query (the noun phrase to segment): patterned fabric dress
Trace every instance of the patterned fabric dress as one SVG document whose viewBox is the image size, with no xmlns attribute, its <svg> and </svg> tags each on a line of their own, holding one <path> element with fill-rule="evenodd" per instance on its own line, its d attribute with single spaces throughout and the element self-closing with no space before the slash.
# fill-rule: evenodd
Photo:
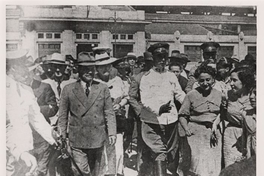
<svg viewBox="0 0 264 176">
<path fill-rule="evenodd" d="M 179 113 L 181 117 L 186 117 L 189 122 L 188 127 L 195 134 L 187 138 L 191 149 L 191 152 L 190 175 L 207 176 L 215 176 L 219 174 L 221 169 L 221 135 L 219 130 L 216 131 L 216 136 L 218 140 L 218 144 L 212 147 L 210 143 L 211 135 L 211 131 L 212 125 L 218 114 L 219 114 L 221 102 L 221 92 L 213 88 L 208 96 L 202 96 L 202 90 L 198 87 L 187 94 L 185 98 Z"/>
</svg>

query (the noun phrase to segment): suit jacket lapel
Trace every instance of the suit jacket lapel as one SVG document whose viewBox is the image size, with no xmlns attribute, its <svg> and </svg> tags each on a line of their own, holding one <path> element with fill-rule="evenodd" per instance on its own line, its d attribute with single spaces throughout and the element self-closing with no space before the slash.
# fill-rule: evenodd
<svg viewBox="0 0 264 176">
<path fill-rule="evenodd" d="M 78 82 L 75 83 L 75 89 L 73 89 L 73 92 L 82 104 L 85 108 L 88 101 L 87 97 L 84 92 L 84 89 L 83 89 L 81 84 L 79 80 Z"/>
<path fill-rule="evenodd" d="M 92 84 L 90 92 L 88 97 L 88 101 L 86 101 L 87 103 L 85 105 L 87 109 L 87 111 L 89 110 L 95 101 L 99 94 L 101 90 L 99 89 L 98 84 Z"/>
</svg>

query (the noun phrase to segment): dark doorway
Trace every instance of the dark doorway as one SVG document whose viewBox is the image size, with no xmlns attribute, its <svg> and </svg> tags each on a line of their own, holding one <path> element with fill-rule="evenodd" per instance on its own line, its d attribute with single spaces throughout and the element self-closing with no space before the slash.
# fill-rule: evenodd
<svg viewBox="0 0 264 176">
<path fill-rule="evenodd" d="M 131 44 L 113 44 L 113 56 L 117 58 L 121 58 L 127 55 L 127 53 L 132 52 L 133 52 L 133 45 Z"/>
</svg>

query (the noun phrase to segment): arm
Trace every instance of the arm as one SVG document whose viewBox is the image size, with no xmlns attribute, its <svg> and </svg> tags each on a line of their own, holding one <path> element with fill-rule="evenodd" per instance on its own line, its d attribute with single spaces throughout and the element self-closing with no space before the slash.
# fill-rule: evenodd
<svg viewBox="0 0 264 176">
<path fill-rule="evenodd" d="M 174 79 L 175 85 L 174 89 L 175 95 L 175 99 L 177 100 L 182 104 L 186 94 L 185 94 L 180 85 L 176 76 L 173 75 L 175 80 Z"/>
<path fill-rule="evenodd" d="M 140 114 L 142 107 L 139 103 L 139 84 L 133 77 L 129 88 L 128 96 L 129 94 L 129 100 L 128 98 L 129 103 L 132 107 L 134 110 L 137 116 Z"/>
<path fill-rule="evenodd" d="M 43 115 L 40 113 L 40 109 L 36 101 L 32 100 L 29 107 L 29 121 L 32 126 L 45 140 L 51 144 L 51 145 L 55 143 L 55 141 L 52 136 L 51 134 L 52 128 L 45 119 Z"/>
<path fill-rule="evenodd" d="M 190 76 L 186 87 L 185 90 L 186 93 L 190 92 L 193 88 L 193 86 L 196 81 L 197 80 L 193 77 L 195 76 Z"/>
<path fill-rule="evenodd" d="M 217 129 L 217 127 L 221 120 L 220 116 L 220 112 L 217 117 L 213 123 L 212 128 L 212 132 L 215 132 Z"/>
<path fill-rule="evenodd" d="M 104 115 L 106 120 L 108 131 L 109 138 L 111 136 L 116 136 L 116 121 L 115 114 L 113 108 L 112 102 L 110 94 L 108 87 L 104 87 Z"/>
<path fill-rule="evenodd" d="M 179 120 L 180 124 L 184 130 L 187 136 L 191 136 L 193 134 L 191 130 L 189 128 L 187 122 L 188 122 L 187 119 L 190 115 L 191 102 L 189 96 L 189 95 L 188 93 L 185 97 L 180 110 L 179 113 Z"/>
<path fill-rule="evenodd" d="M 58 125 L 61 130 L 62 137 L 65 138 L 66 138 L 67 129 L 68 121 L 69 108 L 69 104 L 70 104 L 68 95 L 67 86 L 62 90 L 61 96 L 61 100 L 59 108 L 59 114 L 58 121 Z"/>
<path fill-rule="evenodd" d="M 57 113 L 59 108 L 58 108 L 56 100 L 55 94 L 52 89 L 50 85 L 48 84 L 46 84 L 47 86 L 44 93 L 45 95 L 44 94 L 45 101 L 45 105 L 40 105 L 40 109 L 42 114 L 44 115 L 47 120 L 48 121 L 50 120 L 46 118 L 53 117 Z"/>
</svg>

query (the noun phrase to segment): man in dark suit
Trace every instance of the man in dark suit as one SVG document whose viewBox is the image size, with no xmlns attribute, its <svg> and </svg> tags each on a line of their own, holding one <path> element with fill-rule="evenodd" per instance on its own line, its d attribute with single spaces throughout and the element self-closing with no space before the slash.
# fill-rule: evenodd
<svg viewBox="0 0 264 176">
<path fill-rule="evenodd" d="M 58 109 L 55 94 L 49 84 L 41 82 L 40 73 L 38 67 L 40 67 L 39 63 L 31 62 L 33 61 L 28 59 L 27 65 L 29 72 L 28 78 L 30 87 L 32 88 L 34 94 L 37 99 L 37 102 L 40 108 L 40 111 L 43 115 L 48 123 L 50 124 L 50 120 L 49 118 L 54 116 L 57 113 Z M 38 166 L 36 172 L 38 176 L 46 175 L 48 170 L 49 158 L 51 154 L 52 148 L 46 140 L 32 127 L 31 126 L 33 138 L 33 143 L 34 149 L 30 152 L 36 157 Z"/>
<path fill-rule="evenodd" d="M 93 56 L 85 52 L 83 52 L 78 55 L 77 65 L 80 79 L 77 81 L 67 85 L 64 88 L 61 95 L 61 99 L 59 109 L 59 113 L 58 126 L 60 127 L 63 139 L 67 137 L 66 133 L 69 132 L 68 139 L 71 150 L 72 156 L 84 176 L 88 176 L 92 175 L 97 176 L 102 167 L 103 148 L 105 142 L 108 138 L 110 145 L 114 145 L 116 140 L 116 121 L 109 90 L 107 85 L 97 82 L 93 80 L 95 71 L 95 62 Z M 74 175 L 79 175 L 77 170 L 73 166 Z"/>
</svg>

